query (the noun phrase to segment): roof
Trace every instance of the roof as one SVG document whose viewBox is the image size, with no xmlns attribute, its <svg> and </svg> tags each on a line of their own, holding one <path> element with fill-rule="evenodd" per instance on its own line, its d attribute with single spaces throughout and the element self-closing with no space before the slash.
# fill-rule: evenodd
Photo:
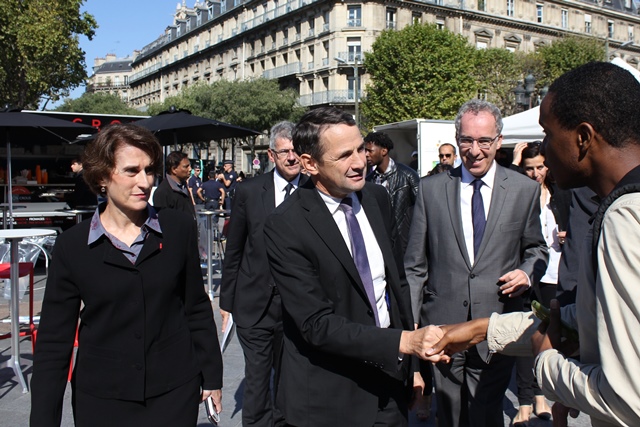
<svg viewBox="0 0 640 427">
<path fill-rule="evenodd" d="M 94 74 L 108 73 L 121 72 L 128 72 L 132 71 L 131 62 L 132 64 L 132 58 L 127 58 L 122 60 L 108 61 L 104 63 L 98 67 L 94 69 Z"/>
</svg>

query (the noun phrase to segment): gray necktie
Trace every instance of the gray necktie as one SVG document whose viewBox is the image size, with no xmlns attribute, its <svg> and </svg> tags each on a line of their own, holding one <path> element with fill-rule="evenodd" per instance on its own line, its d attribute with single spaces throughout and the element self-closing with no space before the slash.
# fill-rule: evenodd
<svg viewBox="0 0 640 427">
<path fill-rule="evenodd" d="M 472 213 L 473 229 L 474 251 L 474 257 L 477 255 L 482 241 L 486 223 L 485 213 L 483 201 L 480 189 L 484 182 L 480 179 L 475 179 L 472 183 L 474 187 L 474 192 L 472 198 Z"/>
<path fill-rule="evenodd" d="M 289 197 L 291 193 L 294 188 L 294 186 L 292 183 L 288 183 L 285 188 L 285 194 L 284 198 L 285 200 Z"/>
<path fill-rule="evenodd" d="M 342 200 L 340 206 L 344 212 L 348 227 L 352 252 L 352 256 L 362 281 L 369 301 L 375 317 L 376 325 L 380 326 L 378 311 L 376 303 L 374 287 L 369 263 L 365 244 L 362 232 L 352 207 L 352 199 L 348 197 Z"/>
</svg>

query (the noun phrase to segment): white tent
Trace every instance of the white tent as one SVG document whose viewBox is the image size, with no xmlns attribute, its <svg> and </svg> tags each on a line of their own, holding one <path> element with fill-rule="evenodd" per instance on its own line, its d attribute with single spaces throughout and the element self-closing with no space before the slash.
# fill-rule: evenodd
<svg viewBox="0 0 640 427">
<path fill-rule="evenodd" d="M 522 141 L 529 142 L 543 139 L 544 135 L 542 127 L 538 124 L 540 107 L 538 106 L 503 119 L 503 146 L 512 147 L 517 143 Z"/>
</svg>

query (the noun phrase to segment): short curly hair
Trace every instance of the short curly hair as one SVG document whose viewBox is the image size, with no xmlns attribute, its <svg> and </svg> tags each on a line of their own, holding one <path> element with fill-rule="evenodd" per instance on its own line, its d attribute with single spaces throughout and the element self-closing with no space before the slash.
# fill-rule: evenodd
<svg viewBox="0 0 640 427">
<path fill-rule="evenodd" d="M 640 82 L 628 71 L 617 65 L 605 62 L 591 62 L 568 72 L 556 79 L 549 88 L 548 96 L 552 94 L 550 101 L 550 110 L 553 116 L 557 119 L 560 126 L 565 129 L 574 129 L 581 123 L 588 123 L 612 146 L 620 148 L 629 143 L 640 143 L 640 111 L 638 104 L 640 97 Z"/>
<path fill-rule="evenodd" d="M 141 150 L 151 158 L 151 168 L 155 175 L 159 175 L 162 169 L 162 149 L 158 140 L 151 131 L 134 124 L 112 124 L 102 129 L 93 142 L 88 145 L 83 156 L 83 175 L 86 182 L 93 193 L 100 194 L 101 182 L 109 179 L 115 167 L 115 155 L 117 150 L 124 146 L 132 146 Z"/>
</svg>

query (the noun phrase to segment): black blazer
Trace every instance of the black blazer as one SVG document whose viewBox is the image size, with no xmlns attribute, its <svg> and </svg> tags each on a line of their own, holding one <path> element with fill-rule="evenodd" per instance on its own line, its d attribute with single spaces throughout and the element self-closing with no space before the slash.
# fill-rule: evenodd
<svg viewBox="0 0 640 427">
<path fill-rule="evenodd" d="M 138 401 L 170 391 L 201 374 L 203 378 L 202 388 L 214 390 L 222 388 L 222 362 L 210 300 L 205 292 L 199 263 L 195 223 L 185 214 L 169 209 L 159 213 L 162 236 L 150 231 L 135 265 L 131 262 L 104 237 L 87 246 L 90 219 L 74 227 L 57 237 L 46 287 L 33 364 L 31 426 L 60 425 L 62 404 L 81 302 L 85 304 L 80 314 L 79 343 L 74 373 L 75 387 L 96 397 Z"/>
<path fill-rule="evenodd" d="M 309 183 L 295 192 L 268 217 L 265 227 L 266 247 L 273 275 L 281 295 L 283 304 L 284 345 L 278 403 L 288 423 L 298 426 L 372 426 L 376 417 L 379 400 L 391 395 L 400 400 L 404 399 L 410 358 L 405 356 L 400 363 L 398 353 L 401 331 L 413 329 L 409 290 L 404 274 L 397 266 L 390 238 L 393 219 L 389 196 L 384 187 L 369 183 L 357 194 L 368 218 L 384 257 L 391 321 L 391 328 L 378 328 L 359 275 L 344 239 L 317 190 Z"/>
<path fill-rule="evenodd" d="M 242 328 L 252 327 L 260 320 L 265 312 L 273 290 L 274 283 L 267 258 L 263 231 L 266 218 L 275 208 L 274 171 L 237 183 L 232 205 L 232 214 L 227 235 L 227 242 L 220 291 L 220 308 L 233 314 L 235 323 Z M 304 174 L 300 179 L 300 184 L 304 184 L 307 178 Z"/>
<path fill-rule="evenodd" d="M 153 195 L 153 206 L 159 211 L 166 208 L 169 208 L 184 212 L 190 215 L 195 219 L 196 218 L 195 209 L 190 194 L 174 190 L 169 183 L 169 177 L 165 176 L 162 182 L 158 186 Z"/>
</svg>

